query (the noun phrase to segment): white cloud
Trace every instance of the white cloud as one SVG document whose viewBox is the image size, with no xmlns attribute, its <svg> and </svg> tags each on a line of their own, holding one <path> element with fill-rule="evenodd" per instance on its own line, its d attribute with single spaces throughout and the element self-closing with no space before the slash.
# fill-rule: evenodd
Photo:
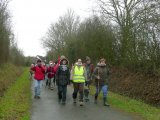
<svg viewBox="0 0 160 120">
<path fill-rule="evenodd" d="M 11 12 L 14 30 L 15 35 L 18 40 L 18 45 L 24 52 L 25 56 L 32 55 L 37 55 L 37 54 L 41 55 L 45 55 L 45 49 L 42 47 L 40 39 L 44 36 L 51 23 L 55 22 L 58 20 L 59 16 L 63 15 L 67 10 L 71 8 L 72 9 L 82 18 L 89 16 L 88 10 L 92 5 L 92 1 L 86 0 L 12 0 L 9 5 L 9 8 Z"/>
</svg>

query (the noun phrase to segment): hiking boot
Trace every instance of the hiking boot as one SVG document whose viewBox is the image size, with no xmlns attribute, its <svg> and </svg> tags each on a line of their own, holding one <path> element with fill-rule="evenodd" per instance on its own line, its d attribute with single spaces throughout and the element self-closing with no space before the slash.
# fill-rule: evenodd
<svg viewBox="0 0 160 120">
<path fill-rule="evenodd" d="M 35 99 L 37 99 L 39 97 L 35 95 L 34 98 Z"/>
<path fill-rule="evenodd" d="M 98 102 L 97 103 L 98 96 L 95 96 L 94 103 L 97 104 Z"/>
<path fill-rule="evenodd" d="M 51 86 L 50 90 L 54 90 L 53 86 L 52 88 Z"/>
<path fill-rule="evenodd" d="M 96 98 L 94 101 L 95 105 L 96 104 L 98 103 Z"/>
<path fill-rule="evenodd" d="M 109 107 L 110 105 L 108 103 L 104 103 L 104 107 L 105 106 Z"/>
<path fill-rule="evenodd" d="M 81 100 L 80 105 L 80 106 L 84 106 L 84 104 Z"/>
<path fill-rule="evenodd" d="M 40 96 L 37 96 L 37 99 L 40 99 Z"/>
<path fill-rule="evenodd" d="M 110 107 L 108 106 L 110 106 L 107 102 L 107 98 L 105 96 L 103 99 L 104 104 L 103 102 L 104 106 Z"/>
<path fill-rule="evenodd" d="M 76 103 L 76 99 L 73 99 L 73 103 Z"/>
<path fill-rule="evenodd" d="M 67 103 L 64 101 L 62 101 L 62 105 L 65 105 Z"/>
<path fill-rule="evenodd" d="M 61 103 L 61 100 L 63 99 L 58 99 L 58 102 Z"/>
<path fill-rule="evenodd" d="M 89 102 L 89 98 L 85 98 L 85 102 Z"/>
</svg>

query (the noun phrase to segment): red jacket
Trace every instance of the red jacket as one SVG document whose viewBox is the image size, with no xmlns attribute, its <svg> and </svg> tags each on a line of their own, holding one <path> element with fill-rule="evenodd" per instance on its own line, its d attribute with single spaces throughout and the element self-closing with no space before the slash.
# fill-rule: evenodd
<svg viewBox="0 0 160 120">
<path fill-rule="evenodd" d="M 51 67 L 51 66 L 47 69 L 48 77 L 49 78 L 53 78 L 55 74 L 54 67 Z"/>
<path fill-rule="evenodd" d="M 54 67 L 54 69 L 55 73 L 56 73 L 60 65 L 61 60 L 59 56 L 58 61 L 58 62 Z"/>
<path fill-rule="evenodd" d="M 45 67 L 44 66 L 38 67 L 40 66 L 36 66 L 32 68 L 31 67 L 32 71 L 36 72 L 34 74 L 34 79 L 39 80 L 44 80 L 45 72 Z"/>
</svg>

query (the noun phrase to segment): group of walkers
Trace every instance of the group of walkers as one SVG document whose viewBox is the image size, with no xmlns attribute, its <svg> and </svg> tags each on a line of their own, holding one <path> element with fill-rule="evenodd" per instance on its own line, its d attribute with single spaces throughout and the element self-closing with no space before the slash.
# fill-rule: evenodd
<svg viewBox="0 0 160 120">
<path fill-rule="evenodd" d="M 46 81 L 46 85 L 49 89 L 53 90 L 55 88 L 55 84 L 57 85 L 58 91 L 58 99 L 59 103 L 65 104 L 66 102 L 67 85 L 70 85 L 72 82 L 74 90 L 72 95 L 73 99 L 74 104 L 79 100 L 80 107 L 84 105 L 84 99 L 87 103 L 89 100 L 89 92 L 91 83 L 93 83 L 96 87 L 94 103 L 97 104 L 98 96 L 101 91 L 103 92 L 103 102 L 104 106 L 110 106 L 107 102 L 108 85 L 109 81 L 109 71 L 108 67 L 104 58 L 100 59 L 96 67 L 94 69 L 94 65 L 91 63 L 91 59 L 88 57 L 86 57 L 86 62 L 82 64 L 82 60 L 80 59 L 77 60 L 74 65 L 73 64 L 70 70 L 69 66 L 69 62 L 65 56 L 61 56 L 58 60 L 58 61 L 54 63 L 51 61 L 49 62 L 49 66 L 47 66 L 40 60 L 42 59 L 38 59 L 36 65 L 31 65 L 31 71 L 34 75 L 34 86 L 35 94 L 34 98 L 36 99 L 40 99 L 40 97 L 42 82 L 44 80 Z M 79 92 L 79 96 L 77 101 L 77 99 L 78 94 Z"/>
</svg>

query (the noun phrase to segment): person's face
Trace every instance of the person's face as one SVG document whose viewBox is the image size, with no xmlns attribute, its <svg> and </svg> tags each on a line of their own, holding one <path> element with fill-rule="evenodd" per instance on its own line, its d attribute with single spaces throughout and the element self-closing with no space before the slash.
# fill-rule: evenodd
<svg viewBox="0 0 160 120">
<path fill-rule="evenodd" d="M 79 59 L 78 62 L 79 65 L 82 64 L 82 60 Z"/>
<path fill-rule="evenodd" d="M 37 65 L 40 66 L 41 66 L 41 62 L 38 62 Z"/>
<path fill-rule="evenodd" d="M 53 64 L 51 62 L 50 66 L 53 67 Z"/>
<path fill-rule="evenodd" d="M 89 60 L 88 59 L 87 64 L 90 64 L 92 62 Z"/>
<path fill-rule="evenodd" d="M 64 65 L 67 63 L 66 60 L 63 60 L 62 63 Z"/>
<path fill-rule="evenodd" d="M 42 65 L 45 66 L 45 64 L 46 63 L 42 62 Z"/>
<path fill-rule="evenodd" d="M 101 61 L 101 64 L 105 64 L 105 61 Z"/>
<path fill-rule="evenodd" d="M 31 64 L 31 67 L 34 67 L 34 64 Z"/>
</svg>

